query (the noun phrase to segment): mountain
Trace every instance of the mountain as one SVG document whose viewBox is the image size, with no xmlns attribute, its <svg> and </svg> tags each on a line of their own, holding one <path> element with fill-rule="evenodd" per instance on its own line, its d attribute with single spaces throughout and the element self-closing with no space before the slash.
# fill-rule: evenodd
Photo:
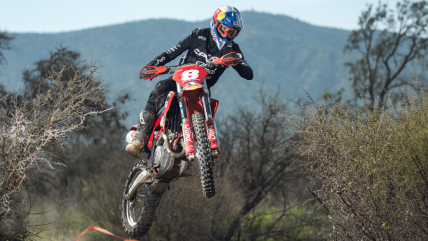
<svg viewBox="0 0 428 241">
<path fill-rule="evenodd" d="M 342 64 L 353 57 L 342 53 L 349 31 L 316 26 L 286 16 L 247 11 L 242 13 L 245 23 L 245 28 L 236 40 L 244 54 L 247 61 L 253 68 L 256 77 L 252 81 L 242 80 L 233 69 L 229 68 L 212 90 L 212 97 L 220 100 L 219 115 L 231 112 L 236 104 L 251 106 L 255 103 L 256 90 L 263 84 L 265 92 L 276 92 L 279 85 L 284 99 L 298 99 L 306 96 L 299 86 L 304 87 L 317 101 L 328 88 L 332 91 L 349 86 L 347 68 Z M 99 72 L 98 76 L 109 88 L 109 98 L 113 99 L 118 93 L 129 92 L 135 100 L 127 105 L 132 112 L 126 121 L 127 124 L 136 123 L 139 113 L 144 107 L 150 92 L 158 81 L 166 77 L 161 76 L 150 82 L 138 79 L 140 68 L 162 52 L 170 48 L 196 28 L 209 26 L 209 20 L 198 22 L 190 22 L 167 19 L 157 19 L 132 22 L 77 31 L 48 34 L 31 33 L 15 34 L 16 38 L 12 42 L 14 49 L 4 52 L 8 64 L 1 67 L 0 84 L 6 85 L 7 89 L 14 92 L 18 89 L 22 71 L 27 68 L 31 68 L 35 61 L 49 56 L 49 51 L 54 51 L 55 46 L 65 46 L 72 50 L 80 52 L 82 58 L 106 65 Z"/>
</svg>

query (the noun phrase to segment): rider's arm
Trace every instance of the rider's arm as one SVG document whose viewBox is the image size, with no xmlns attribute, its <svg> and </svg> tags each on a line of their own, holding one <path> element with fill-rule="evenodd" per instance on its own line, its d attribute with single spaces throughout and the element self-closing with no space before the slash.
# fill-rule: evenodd
<svg viewBox="0 0 428 241">
<path fill-rule="evenodd" d="M 245 60 L 243 55 L 238 45 L 235 43 L 233 46 L 234 52 L 236 52 L 241 59 L 238 65 L 232 67 L 238 72 L 238 74 L 243 78 L 244 78 L 248 80 L 252 80 L 254 76 L 253 74 L 253 70 L 252 69 Z"/>
<path fill-rule="evenodd" d="M 193 32 L 182 40 L 176 45 L 172 48 L 162 53 L 153 60 L 146 65 L 150 66 L 163 66 L 171 61 L 180 55 L 186 50 L 190 48 L 192 39 L 196 33 L 197 29 L 196 28 Z"/>
</svg>

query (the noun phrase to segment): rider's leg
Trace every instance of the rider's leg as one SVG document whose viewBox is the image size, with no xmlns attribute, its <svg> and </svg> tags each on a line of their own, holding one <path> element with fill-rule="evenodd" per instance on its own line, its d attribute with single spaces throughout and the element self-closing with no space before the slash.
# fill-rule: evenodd
<svg viewBox="0 0 428 241">
<path fill-rule="evenodd" d="M 155 108 L 157 103 L 159 106 L 159 99 L 166 95 L 163 95 L 171 91 L 176 91 L 176 87 L 175 83 L 172 79 L 168 79 L 159 82 L 155 87 L 155 89 L 151 92 L 145 108 L 140 114 L 139 122 L 136 135 L 131 143 L 127 145 L 126 150 L 127 152 L 137 158 L 138 158 L 144 150 L 144 146 L 146 146 L 148 142 L 148 139 L 153 128 L 157 112 L 159 108 Z"/>
</svg>

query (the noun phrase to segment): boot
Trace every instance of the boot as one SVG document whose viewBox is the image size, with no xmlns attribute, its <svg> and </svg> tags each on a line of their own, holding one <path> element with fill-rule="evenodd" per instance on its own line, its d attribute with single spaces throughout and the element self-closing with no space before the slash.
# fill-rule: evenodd
<svg viewBox="0 0 428 241">
<path fill-rule="evenodd" d="M 139 124 L 137 129 L 137 133 L 136 133 L 132 142 L 132 143 L 128 144 L 126 147 L 125 151 L 136 158 L 139 158 L 142 152 L 143 154 L 144 150 L 144 147 L 147 145 L 149 136 L 152 130 L 155 121 L 155 113 L 146 110 L 142 110 L 140 114 Z"/>
</svg>

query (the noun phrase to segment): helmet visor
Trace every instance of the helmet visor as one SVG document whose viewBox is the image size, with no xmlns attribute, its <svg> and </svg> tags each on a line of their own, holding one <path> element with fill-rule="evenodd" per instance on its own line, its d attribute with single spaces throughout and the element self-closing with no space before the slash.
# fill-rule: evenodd
<svg viewBox="0 0 428 241">
<path fill-rule="evenodd" d="M 232 28 L 228 26 L 223 24 L 219 24 L 218 30 L 220 34 L 223 38 L 233 38 L 237 36 L 239 32 L 239 30 L 234 28 Z"/>
</svg>

